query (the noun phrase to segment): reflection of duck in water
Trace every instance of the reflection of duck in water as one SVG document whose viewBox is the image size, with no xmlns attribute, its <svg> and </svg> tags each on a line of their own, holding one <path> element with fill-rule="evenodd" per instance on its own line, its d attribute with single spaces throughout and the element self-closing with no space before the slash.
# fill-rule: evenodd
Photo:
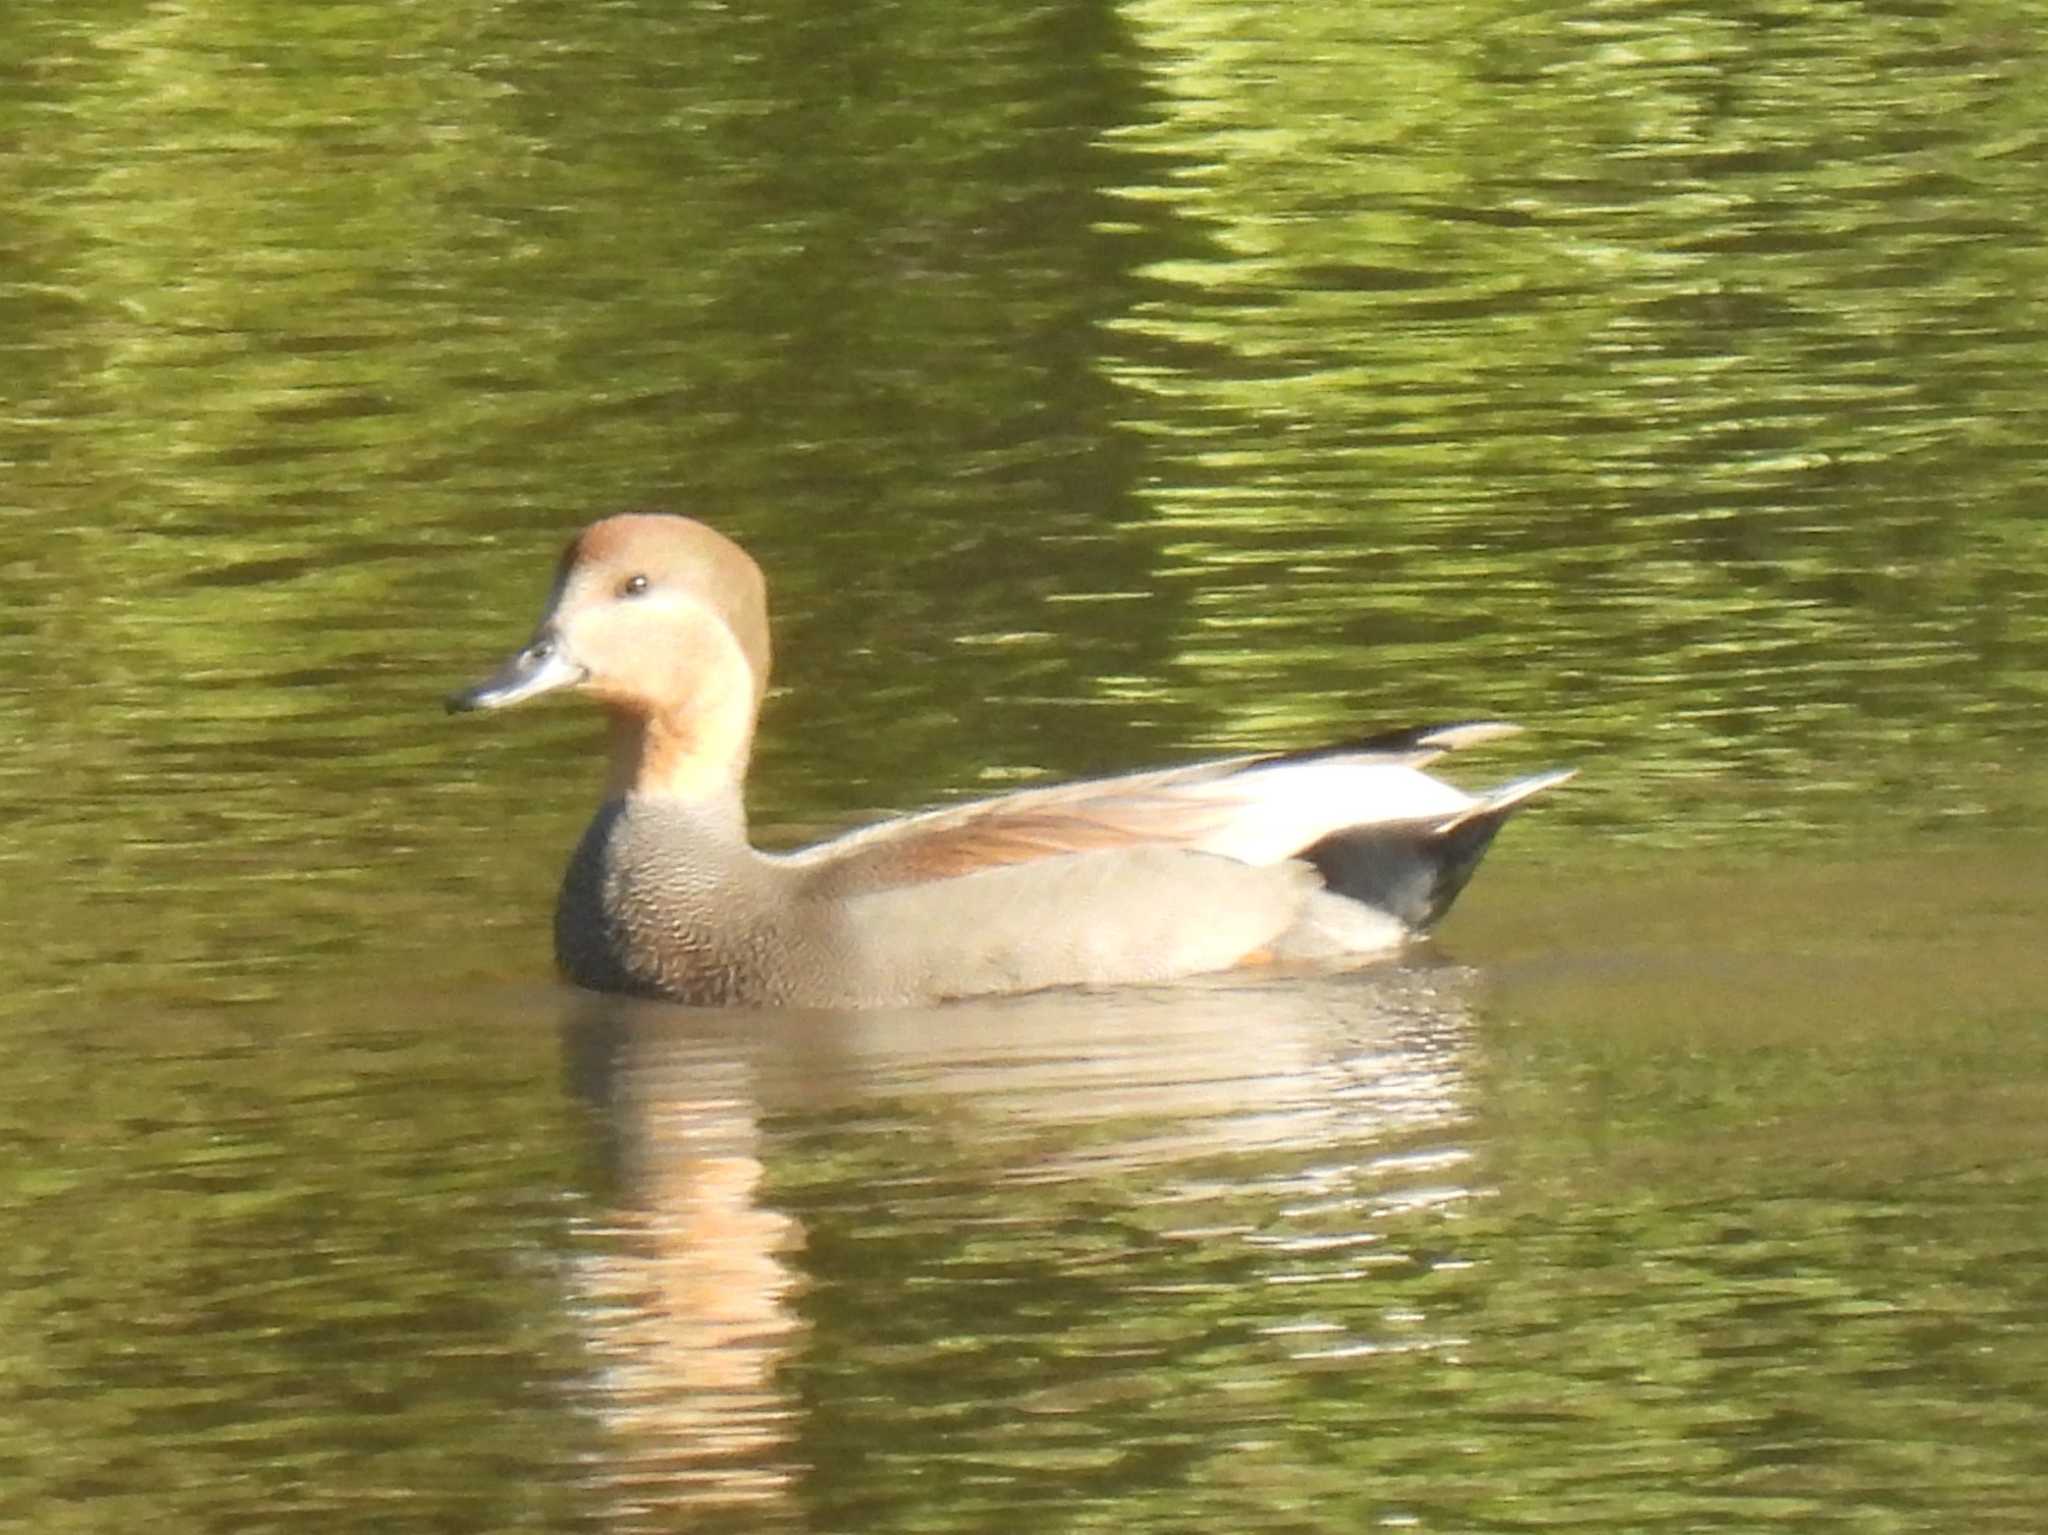
<svg viewBox="0 0 2048 1535">
<path fill-rule="evenodd" d="M 764 854 L 749 846 L 741 792 L 770 661 L 764 583 L 756 564 L 733 542 L 689 518 L 629 514 L 592 524 L 566 550 L 537 637 L 495 676 L 449 701 L 452 709 L 496 708 L 567 686 L 594 695 L 612 715 L 612 769 L 605 802 L 570 862 L 556 916 L 557 955 L 568 977 L 584 986 L 695 1002 L 836 1007 L 906 1004 L 1066 985 L 1156 982 L 1262 962 L 1339 960 L 1386 952 L 1447 910 L 1502 821 L 1530 795 L 1570 775 L 1550 772 L 1473 797 L 1420 771 L 1442 752 L 1509 732 L 1501 723 L 1393 731 L 1346 747 L 1225 761 L 1031 790 L 875 825 L 789 856 Z"/>
<path fill-rule="evenodd" d="M 593 1365 L 591 1405 L 612 1435 L 607 1450 L 591 1464 L 592 1485 L 610 1488 L 623 1510 L 671 1509 L 783 1516 L 795 1477 L 792 1435 L 799 1413 L 776 1374 L 802 1338 L 803 1326 L 791 1300 L 801 1281 L 787 1261 L 803 1241 L 796 1223 L 761 1202 L 760 1115 L 747 1060 L 734 1040 L 664 1029 L 673 1020 L 731 1018 L 586 995 L 575 998 L 562 1032 L 570 1085 L 589 1110 L 598 1141 L 597 1181 L 572 1272 L 578 1315 Z"/>
<path fill-rule="evenodd" d="M 848 1445 L 943 1442 L 939 1454 L 976 1460 L 1025 1445 L 1070 1443 L 1074 1415 L 1137 1392 L 1156 1414 L 1152 1371 L 1134 1360 L 1132 1339 L 1175 1340 L 1153 1363 L 1212 1357 L 1219 1294 L 1237 1331 L 1255 1316 L 1264 1359 L 1379 1345 L 1388 1291 L 1359 1282 L 1361 1264 L 1402 1264 L 1414 1217 L 1484 1196 L 1467 1178 L 1469 974 L 1454 967 L 1398 965 L 1276 986 L 1231 981 L 982 999 L 931 1009 L 754 1012 L 689 1010 L 587 993 L 559 993 L 568 1081 L 597 1140 L 569 1285 L 589 1364 L 587 1407 L 608 1433 L 589 1470 L 632 1528 L 798 1526 L 818 1485 L 849 1476 Z M 1404 1350 L 1450 1344 L 1413 1315 L 1413 1301 L 1394 1342 Z M 1459 1237 L 1429 1226 L 1430 1263 L 1455 1259 Z M 990 1415 L 991 1371 L 1002 1384 L 1004 1414 Z M 906 1370 L 922 1383 L 914 1394 L 890 1389 Z"/>
</svg>

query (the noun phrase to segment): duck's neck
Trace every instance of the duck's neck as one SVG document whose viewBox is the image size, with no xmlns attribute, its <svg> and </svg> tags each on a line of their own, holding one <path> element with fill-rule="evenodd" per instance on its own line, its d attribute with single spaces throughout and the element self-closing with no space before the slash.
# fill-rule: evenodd
<svg viewBox="0 0 2048 1535">
<path fill-rule="evenodd" d="M 709 807 L 729 808 L 739 837 L 745 834 L 742 791 L 750 754 L 753 729 L 752 699 L 733 700 L 730 706 L 692 709 L 687 718 L 619 710 L 611 712 L 611 752 L 606 794 L 608 800 L 661 799 Z"/>
</svg>

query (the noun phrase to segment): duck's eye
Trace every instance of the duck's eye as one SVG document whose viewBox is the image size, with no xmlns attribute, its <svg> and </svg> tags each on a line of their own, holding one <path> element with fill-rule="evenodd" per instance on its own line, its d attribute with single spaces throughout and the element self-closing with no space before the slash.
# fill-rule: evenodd
<svg viewBox="0 0 2048 1535">
<path fill-rule="evenodd" d="M 645 593 L 649 587 L 648 577 L 643 574 L 637 574 L 630 577 L 621 584 L 617 594 L 622 597 L 633 597 Z"/>
</svg>

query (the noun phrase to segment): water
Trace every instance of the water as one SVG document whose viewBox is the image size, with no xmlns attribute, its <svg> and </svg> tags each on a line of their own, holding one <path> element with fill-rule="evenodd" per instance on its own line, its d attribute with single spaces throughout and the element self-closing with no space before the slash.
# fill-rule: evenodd
<svg viewBox="0 0 2048 1535">
<path fill-rule="evenodd" d="M 2048 557 L 2039 516 L 2044 57 L 2032 16 L 2010 7 L 1314 7 L 1146 2 L 1111 9 L 330 8 L 16 5 L 0 21 L 0 822 L 0 1135 L 7 1142 L 0 1517 L 29 1529 L 623 1529 L 2036 1529 L 2048 1492 L 2044 1284 Z M 744 540 L 770 570 L 779 658 L 752 799 L 767 842 L 1010 783 L 1490 714 L 1533 727 L 1464 770 L 1474 783 L 1571 762 L 1582 776 L 1511 827 L 1437 942 L 1361 976 L 1006 1002 L 923 1015 L 723 1017 L 580 998 L 550 978 L 545 915 L 596 782 L 591 721 L 573 706 L 449 724 L 437 703 L 524 637 L 558 542 L 590 515 L 643 503 L 699 512 Z"/>
</svg>

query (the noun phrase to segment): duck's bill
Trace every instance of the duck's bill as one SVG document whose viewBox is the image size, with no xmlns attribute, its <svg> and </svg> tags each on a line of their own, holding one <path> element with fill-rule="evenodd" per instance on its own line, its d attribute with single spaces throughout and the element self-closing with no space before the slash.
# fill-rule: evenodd
<svg viewBox="0 0 2048 1535">
<path fill-rule="evenodd" d="M 568 658 L 558 642 L 543 637 L 521 651 L 496 673 L 472 687 L 449 696 L 445 702 L 449 713 L 506 707 L 557 689 L 575 686 L 587 678 L 584 669 Z"/>
</svg>

